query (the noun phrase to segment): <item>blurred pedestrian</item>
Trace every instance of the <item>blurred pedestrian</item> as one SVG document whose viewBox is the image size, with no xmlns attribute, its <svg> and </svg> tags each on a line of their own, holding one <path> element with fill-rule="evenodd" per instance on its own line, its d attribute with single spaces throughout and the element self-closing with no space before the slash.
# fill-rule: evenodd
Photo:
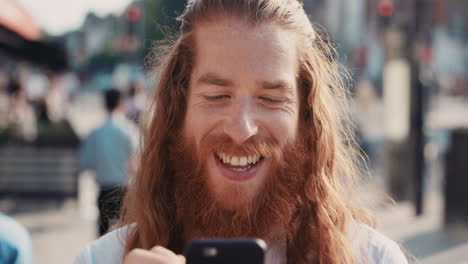
<svg viewBox="0 0 468 264">
<path fill-rule="evenodd" d="M 126 112 L 126 116 L 131 120 L 139 124 L 140 116 L 145 107 L 146 103 L 146 95 L 142 87 L 136 82 L 132 82 L 130 85 L 129 95 L 128 96 L 125 103 Z"/>
<path fill-rule="evenodd" d="M 132 158 L 137 149 L 139 132 L 136 126 L 126 118 L 124 114 L 121 93 L 116 90 L 112 89 L 105 92 L 105 102 L 108 113 L 108 117 L 105 123 L 92 132 L 83 142 L 80 153 L 80 170 L 93 170 L 96 175 L 96 180 L 100 188 L 98 200 L 99 216 L 98 225 L 99 235 L 105 234 L 111 225 L 110 221 L 118 218 L 118 214 L 127 183 L 127 177 L 133 166 Z"/>
<path fill-rule="evenodd" d="M 8 90 L 9 96 L 9 100 L 8 127 L 12 132 L 15 137 L 27 141 L 33 141 L 37 136 L 37 124 L 36 115 L 33 108 L 28 101 L 26 95 L 19 82 L 15 80 L 12 80 L 9 85 Z"/>
<path fill-rule="evenodd" d="M 47 112 L 48 119 L 53 123 L 58 123 L 65 119 L 65 113 L 69 103 L 68 92 L 64 87 L 63 80 L 62 76 L 57 74 L 49 73 L 50 86 L 45 97 L 45 101 Z"/>
<path fill-rule="evenodd" d="M 376 159 L 379 143 L 383 141 L 383 135 L 385 134 L 383 130 L 384 125 L 382 120 L 383 112 L 383 102 L 378 98 L 376 88 L 370 80 L 366 79 L 361 79 L 356 84 L 354 101 L 352 105 L 353 109 L 353 118 L 357 128 L 358 140 L 362 150 L 368 155 L 371 167 Z"/>
<path fill-rule="evenodd" d="M 12 218 L 0 213 L 0 263 L 5 264 L 29 264 L 33 263 L 33 254 L 30 236 L 25 228 L 19 223 Z"/>
</svg>

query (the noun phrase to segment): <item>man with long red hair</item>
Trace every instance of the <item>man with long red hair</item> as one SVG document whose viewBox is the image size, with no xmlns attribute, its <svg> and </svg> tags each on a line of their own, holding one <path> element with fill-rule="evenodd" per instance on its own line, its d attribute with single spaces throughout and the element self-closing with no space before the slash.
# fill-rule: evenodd
<svg viewBox="0 0 468 264">
<path fill-rule="evenodd" d="M 354 182 L 360 173 L 357 164 L 358 155 L 346 108 L 347 95 L 341 69 L 329 44 L 315 31 L 298 0 L 189 0 L 184 14 L 179 18 L 182 22 L 181 33 L 158 64 L 158 79 L 151 121 L 146 133 L 137 176 L 131 181 L 122 213 L 121 227 L 89 245 L 77 259 L 77 263 L 186 263 L 181 253 L 188 240 L 199 238 L 229 238 L 258 237 L 267 241 L 266 263 L 310 263 L 333 264 L 368 263 L 407 263 L 398 245 L 372 229 L 372 218 L 356 201 Z"/>
</svg>

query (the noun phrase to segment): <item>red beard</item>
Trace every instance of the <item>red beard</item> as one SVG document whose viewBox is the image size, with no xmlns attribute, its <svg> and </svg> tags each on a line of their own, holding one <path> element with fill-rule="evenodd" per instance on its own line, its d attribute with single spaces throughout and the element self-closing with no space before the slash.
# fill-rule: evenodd
<svg viewBox="0 0 468 264">
<path fill-rule="evenodd" d="M 170 155 L 175 178 L 175 198 L 177 210 L 177 224 L 185 229 L 184 239 L 205 238 L 262 238 L 269 241 L 280 239 L 291 226 L 300 198 L 299 190 L 303 183 L 306 175 L 305 166 L 306 155 L 303 144 L 299 143 L 289 145 L 282 149 L 274 142 L 265 138 L 253 137 L 241 145 L 236 145 L 226 136 L 209 136 L 201 140 L 200 151 L 196 150 L 193 143 L 183 142 L 177 145 Z M 254 197 L 234 210 L 221 205 L 215 197 L 207 177 L 205 165 L 207 158 L 215 152 L 224 152 L 229 153 L 237 152 L 244 153 L 258 153 L 272 161 L 270 170 L 262 187 Z M 233 186 L 232 190 L 227 190 L 222 199 L 241 199 L 245 196 L 241 187 Z"/>
</svg>

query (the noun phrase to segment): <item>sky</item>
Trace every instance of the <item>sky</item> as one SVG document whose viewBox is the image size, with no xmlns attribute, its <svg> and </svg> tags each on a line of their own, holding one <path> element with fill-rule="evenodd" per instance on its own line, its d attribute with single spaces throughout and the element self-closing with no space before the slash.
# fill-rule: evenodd
<svg viewBox="0 0 468 264">
<path fill-rule="evenodd" d="M 43 30 L 52 35 L 59 35 L 67 31 L 78 28 L 83 22 L 87 13 L 91 10 L 99 16 L 104 16 L 111 13 L 116 14 L 120 14 L 128 4 L 133 0 L 16 0 L 28 11 L 29 11 L 35 20 Z"/>
</svg>

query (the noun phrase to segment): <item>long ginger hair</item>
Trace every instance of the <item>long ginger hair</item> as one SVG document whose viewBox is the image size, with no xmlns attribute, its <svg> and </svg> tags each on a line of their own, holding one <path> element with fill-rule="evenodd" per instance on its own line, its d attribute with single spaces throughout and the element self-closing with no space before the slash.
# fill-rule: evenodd
<svg viewBox="0 0 468 264">
<path fill-rule="evenodd" d="M 189 0 L 184 13 L 178 18 L 182 23 L 180 34 L 169 47 L 165 55 L 158 61 L 154 103 L 149 125 L 145 130 L 138 174 L 131 180 L 122 211 L 121 225 L 132 225 L 136 228 L 129 228 L 126 240 L 126 252 L 136 248 L 148 249 L 158 244 L 178 252 L 182 251 L 183 243 L 181 235 L 182 227 L 177 225 L 176 216 L 177 207 L 174 195 L 175 183 L 174 174 L 169 161 L 173 135 L 181 129 L 186 110 L 186 97 L 195 54 L 194 29 L 199 23 L 214 22 L 227 16 L 245 20 L 254 25 L 258 23 L 274 23 L 298 35 L 298 57 L 299 71 L 297 75 L 297 81 L 301 96 L 301 133 L 306 139 L 309 173 L 303 176 L 304 185 L 298 193 L 301 202 L 297 209 L 297 214 L 291 227 L 287 251 L 288 263 L 307 263 L 312 258 L 322 264 L 348 264 L 357 262 L 347 231 L 350 222 L 359 222 L 373 226 L 373 219 L 355 200 L 355 183 L 361 174 L 359 157 L 347 106 L 348 94 L 346 88 L 346 78 L 342 78 L 345 71 L 337 61 L 335 51 L 325 38 L 315 30 L 298 0 Z"/>
</svg>

